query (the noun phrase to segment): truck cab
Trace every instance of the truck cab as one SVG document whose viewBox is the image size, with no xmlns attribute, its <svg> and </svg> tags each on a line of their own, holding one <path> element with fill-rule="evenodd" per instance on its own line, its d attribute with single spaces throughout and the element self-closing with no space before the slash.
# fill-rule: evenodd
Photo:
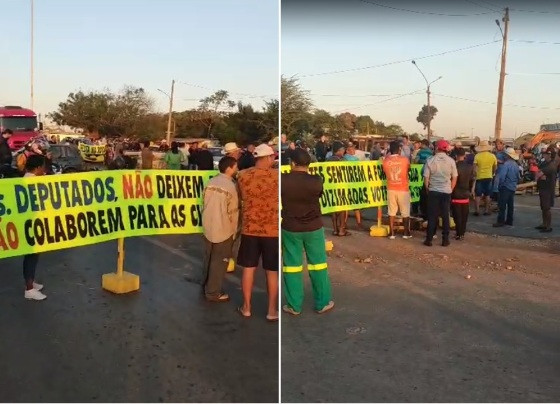
<svg viewBox="0 0 560 404">
<path fill-rule="evenodd" d="M 33 138 L 39 135 L 39 130 L 41 129 L 41 125 L 38 121 L 36 113 L 32 110 L 23 108 L 19 106 L 0 106 L 0 132 L 6 129 L 12 130 L 13 134 L 8 141 L 9 148 L 14 151 L 19 149 L 22 147 Z"/>
</svg>

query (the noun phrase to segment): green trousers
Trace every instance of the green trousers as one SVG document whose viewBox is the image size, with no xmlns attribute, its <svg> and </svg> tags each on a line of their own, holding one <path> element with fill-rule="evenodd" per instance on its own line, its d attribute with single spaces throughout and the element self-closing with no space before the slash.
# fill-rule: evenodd
<svg viewBox="0 0 560 404">
<path fill-rule="evenodd" d="M 304 298 L 303 259 L 304 251 L 307 259 L 307 267 L 312 285 L 315 310 L 321 310 L 329 303 L 332 298 L 331 293 L 331 286 L 327 270 L 327 258 L 325 246 L 325 240 L 324 229 L 320 229 L 312 232 L 290 232 L 282 229 L 283 282 L 283 289 L 286 301 L 289 306 L 297 312 L 301 312 Z"/>
</svg>

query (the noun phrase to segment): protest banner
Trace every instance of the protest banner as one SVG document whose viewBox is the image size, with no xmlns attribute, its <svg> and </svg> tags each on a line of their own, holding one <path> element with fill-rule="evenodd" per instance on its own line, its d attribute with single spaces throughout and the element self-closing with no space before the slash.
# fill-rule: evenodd
<svg viewBox="0 0 560 404">
<path fill-rule="evenodd" d="M 9 257 L 87 245 L 124 237 L 170 234 L 202 233 L 202 193 L 209 179 L 218 173 L 214 171 L 120 170 L 10 179 L 0 180 L 0 259 Z"/>
<path fill-rule="evenodd" d="M 387 197 L 386 178 L 380 162 L 376 161 L 358 162 L 342 161 L 335 162 L 312 163 L 309 169 L 310 173 L 321 177 L 323 181 L 323 194 L 321 198 L 321 212 L 325 214 L 341 211 L 348 211 L 387 205 Z M 419 202 L 420 192 L 423 185 L 422 170 L 422 164 L 412 164 L 409 173 L 409 186 L 411 193 L 411 202 Z M 285 165 L 280 168 L 282 173 L 290 172 L 290 166 Z"/>
<path fill-rule="evenodd" d="M 84 161 L 100 163 L 104 162 L 105 155 L 106 151 L 106 145 L 90 145 L 80 142 L 78 145 L 80 153 Z"/>
</svg>

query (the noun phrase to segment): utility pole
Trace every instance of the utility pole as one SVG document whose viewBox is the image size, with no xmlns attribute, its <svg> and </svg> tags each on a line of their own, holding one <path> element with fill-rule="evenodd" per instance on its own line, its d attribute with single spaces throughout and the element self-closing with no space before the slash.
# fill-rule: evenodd
<svg viewBox="0 0 560 404">
<path fill-rule="evenodd" d="M 429 143 L 431 140 L 431 122 L 432 118 L 431 109 L 430 90 L 430 86 L 428 83 L 427 90 L 427 99 L 428 113 L 427 132 L 427 139 Z"/>
<path fill-rule="evenodd" d="M 501 139 L 502 123 L 503 96 L 505 80 L 506 71 L 505 73 L 506 65 L 507 46 L 508 40 L 509 18 L 509 8 L 505 7 L 505 14 L 502 20 L 504 23 L 504 31 L 502 31 L 503 42 L 501 60 L 501 67 L 499 83 L 498 94 L 497 107 L 495 127 L 495 140 Z M 500 22 L 496 19 L 496 23 L 501 29 Z"/>
<path fill-rule="evenodd" d="M 169 113 L 168 117 L 167 136 L 167 144 L 170 145 L 171 143 L 171 126 L 172 118 L 173 104 L 174 86 L 175 80 L 172 80 L 171 92 L 170 99 Z"/>
<path fill-rule="evenodd" d="M 34 110 L 34 0 L 31 0 L 31 36 L 30 59 L 30 98 L 31 110 Z"/>
</svg>

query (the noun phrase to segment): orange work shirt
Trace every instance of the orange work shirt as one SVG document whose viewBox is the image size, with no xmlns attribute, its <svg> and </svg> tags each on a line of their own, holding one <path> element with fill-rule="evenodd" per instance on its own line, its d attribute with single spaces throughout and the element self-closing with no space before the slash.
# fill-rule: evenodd
<svg viewBox="0 0 560 404">
<path fill-rule="evenodd" d="M 389 155 L 383 161 L 382 166 L 387 179 L 387 189 L 390 191 L 409 191 L 409 184 L 408 175 L 410 166 L 410 162 L 408 158 L 400 155 Z"/>
</svg>

